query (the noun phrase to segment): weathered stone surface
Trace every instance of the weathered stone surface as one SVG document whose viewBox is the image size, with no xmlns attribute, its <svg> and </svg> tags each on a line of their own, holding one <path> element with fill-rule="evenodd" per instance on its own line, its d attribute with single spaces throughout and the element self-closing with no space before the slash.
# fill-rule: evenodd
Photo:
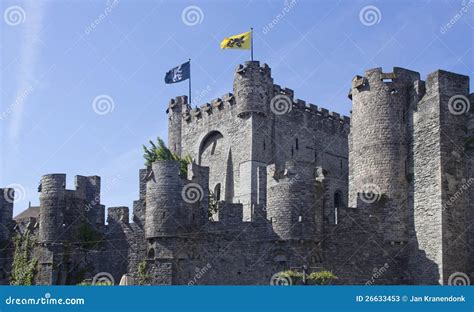
<svg viewBox="0 0 474 312">
<path fill-rule="evenodd" d="M 469 94 L 469 77 L 441 71 L 430 74 L 425 83 L 416 72 L 399 68 L 385 74 L 379 67 L 353 79 L 350 94 L 353 101 L 352 119 L 295 98 L 293 90 L 274 84 L 269 67 L 254 60 L 237 67 L 232 92 L 192 110 L 186 96 L 177 97 L 169 102 L 169 147 L 173 153 L 192 158 L 187 177 L 180 175 L 180 164 L 175 161 L 158 161 L 139 172 L 139 198 L 133 204 L 133 217 L 130 223 L 128 207 L 110 207 L 105 223 L 105 208 L 100 202 L 100 178 L 77 176 L 75 190 L 65 190 L 65 174 L 45 175 L 41 181 L 39 214 L 12 221 L 13 204 L 7 200 L 11 190 L 0 189 L 0 284 L 8 283 L 11 268 L 12 234 L 28 235 L 37 241 L 31 255 L 39 261 L 35 284 L 76 284 L 104 272 L 110 273 L 117 284 L 124 274 L 144 284 L 169 285 L 230 284 L 235 285 L 268 284 L 273 274 L 285 270 L 301 270 L 304 264 L 310 271 L 331 270 L 338 278 L 334 284 L 447 284 L 451 273 L 462 272 L 472 276 L 474 269 L 474 149 L 472 144 L 474 136 L 473 94 Z M 452 99 L 455 95 L 470 99 L 468 112 L 453 113 Z M 209 216 L 209 205 L 216 202 L 218 211 Z M 276 105 L 275 98 L 284 100 Z"/>
</svg>

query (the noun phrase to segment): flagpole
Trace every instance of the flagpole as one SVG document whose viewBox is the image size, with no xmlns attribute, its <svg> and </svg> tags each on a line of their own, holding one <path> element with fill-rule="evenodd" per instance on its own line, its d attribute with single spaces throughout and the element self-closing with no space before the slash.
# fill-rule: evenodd
<svg viewBox="0 0 474 312">
<path fill-rule="evenodd" d="M 251 26 L 251 61 L 253 61 L 253 29 Z"/>
<path fill-rule="evenodd" d="M 189 104 L 191 107 L 191 102 L 192 104 L 191 99 L 191 60 L 190 58 L 188 59 L 189 63 L 189 67 L 190 73 L 188 81 L 189 79 Z"/>
</svg>

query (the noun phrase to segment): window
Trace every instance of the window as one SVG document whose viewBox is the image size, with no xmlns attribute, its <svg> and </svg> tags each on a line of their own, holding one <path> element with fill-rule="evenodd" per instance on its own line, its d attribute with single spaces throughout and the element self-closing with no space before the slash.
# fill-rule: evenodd
<svg viewBox="0 0 474 312">
<path fill-rule="evenodd" d="M 339 208 L 337 207 L 342 207 L 342 195 L 340 191 L 336 191 L 334 195 L 334 207 Z"/>
<path fill-rule="evenodd" d="M 340 191 L 336 191 L 334 195 L 334 224 L 338 225 L 338 208 L 343 207 L 342 194 Z"/>
<path fill-rule="evenodd" d="M 295 140 L 295 147 L 297 151 L 299 148 L 299 142 L 297 137 Z"/>
<path fill-rule="evenodd" d="M 221 183 L 217 183 L 214 188 L 214 195 L 217 203 L 218 202 L 220 201 L 221 191 Z"/>
<path fill-rule="evenodd" d="M 147 254 L 148 259 L 152 260 L 156 257 L 155 256 L 154 248 L 150 248 L 148 252 L 148 256 Z"/>
</svg>

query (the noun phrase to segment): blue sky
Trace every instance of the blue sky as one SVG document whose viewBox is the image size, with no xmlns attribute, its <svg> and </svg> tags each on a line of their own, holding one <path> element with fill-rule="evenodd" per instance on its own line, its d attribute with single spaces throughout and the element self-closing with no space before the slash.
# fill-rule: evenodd
<svg viewBox="0 0 474 312">
<path fill-rule="evenodd" d="M 64 1 L 2 1 L 0 84 L 0 186 L 14 185 L 17 189 L 15 214 L 25 209 L 30 201 L 35 205 L 39 203 L 37 189 L 41 176 L 50 173 L 67 173 L 69 188 L 73 188 L 74 175 L 100 175 L 102 179 L 102 203 L 108 206 L 130 206 L 138 196 L 138 171 L 143 165 L 141 145 L 158 136 L 167 139 L 167 118 L 165 112 L 169 99 L 187 93 L 187 82 L 166 86 L 162 78 L 168 69 L 192 58 L 193 94 L 200 97 L 198 105 L 232 91 L 233 70 L 240 63 L 250 59 L 247 51 L 219 50 L 219 43 L 224 37 L 243 32 L 254 26 L 255 59 L 270 65 L 275 83 L 293 89 L 296 97 L 346 115 L 350 113 L 351 103 L 347 96 L 352 77 L 374 67 L 382 67 L 388 72 L 395 66 L 417 70 L 425 78 L 428 73 L 442 69 L 473 76 L 474 6 L 469 0 L 395 1 L 237 1 L 128 1 L 124 0 Z M 106 95 L 105 106 L 93 107 L 94 99 Z M 183 18 L 185 9 L 192 10 L 189 19 Z M 268 32 L 263 29 L 271 23 L 273 27 Z"/>
</svg>

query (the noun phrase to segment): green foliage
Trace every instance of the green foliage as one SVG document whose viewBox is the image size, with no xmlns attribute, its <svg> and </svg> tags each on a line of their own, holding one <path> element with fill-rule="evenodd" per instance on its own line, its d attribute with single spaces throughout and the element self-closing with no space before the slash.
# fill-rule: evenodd
<svg viewBox="0 0 474 312">
<path fill-rule="evenodd" d="M 28 286 L 33 284 L 38 262 L 36 258 L 32 258 L 30 254 L 34 246 L 34 241 L 30 237 L 28 231 L 24 236 L 19 235 L 13 238 L 15 248 L 13 257 L 12 270 L 10 284 L 13 285 L 26 285 Z"/>
<path fill-rule="evenodd" d="M 208 215 L 208 219 L 211 220 L 213 215 L 218 212 L 218 200 L 214 192 L 210 191 L 209 192 L 209 202 Z"/>
<path fill-rule="evenodd" d="M 113 286 L 111 282 L 98 282 L 94 284 L 91 283 L 93 282 L 89 279 L 90 280 L 85 280 L 78 284 L 75 285 L 78 286 Z"/>
<path fill-rule="evenodd" d="M 311 284 L 322 285 L 324 285 L 337 278 L 331 271 L 322 270 L 324 271 L 314 272 L 313 272 L 307 275 L 306 278 Z M 278 273 L 279 276 L 286 278 L 291 278 L 295 284 L 297 280 L 298 281 L 300 282 L 303 277 L 303 273 L 291 270 L 287 270 L 289 271 L 283 271 Z"/>
<path fill-rule="evenodd" d="M 81 246 L 86 249 L 91 249 L 95 247 L 100 242 L 103 240 L 103 236 L 98 232 L 93 229 L 87 222 L 84 222 L 80 225 L 79 230 L 79 241 L 81 242 Z"/>
<path fill-rule="evenodd" d="M 324 285 L 333 280 L 338 278 L 330 271 L 328 271 L 324 270 L 324 271 L 310 273 L 307 277 L 307 279 L 311 281 L 315 284 L 320 285 Z"/>
<path fill-rule="evenodd" d="M 137 272 L 138 278 L 138 285 L 146 285 L 150 283 L 150 276 L 147 272 L 147 264 L 146 259 L 138 264 Z"/>
<path fill-rule="evenodd" d="M 188 155 L 183 157 L 173 153 L 167 148 L 163 140 L 158 137 L 156 144 L 150 140 L 150 148 L 143 145 L 145 164 L 147 167 L 151 166 L 153 162 L 160 160 L 172 160 L 180 162 L 180 172 L 181 176 L 186 177 L 187 175 L 187 166 L 192 162 L 192 158 Z"/>
<path fill-rule="evenodd" d="M 291 270 L 286 270 L 288 271 L 284 271 L 277 274 L 280 276 L 286 278 L 302 278 L 303 276 L 303 274 L 302 273 Z"/>
</svg>

